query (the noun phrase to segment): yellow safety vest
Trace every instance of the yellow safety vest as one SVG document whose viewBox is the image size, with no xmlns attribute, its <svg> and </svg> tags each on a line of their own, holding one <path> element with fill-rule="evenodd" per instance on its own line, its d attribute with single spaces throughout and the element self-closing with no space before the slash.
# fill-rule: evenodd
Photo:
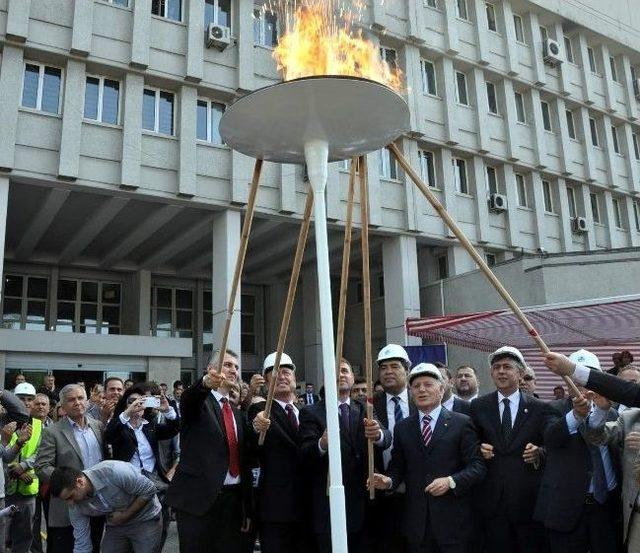
<svg viewBox="0 0 640 553">
<path fill-rule="evenodd" d="M 17 493 L 24 496 L 34 496 L 38 494 L 39 488 L 39 481 L 35 474 L 35 469 L 28 469 L 27 471 L 33 478 L 32 482 L 28 484 L 18 479 L 10 479 L 6 488 L 6 494 L 11 495 Z M 28 458 L 36 454 L 40 441 L 42 429 L 42 421 L 39 419 L 31 418 L 32 432 L 31 438 L 23 445 L 18 456 L 18 462 L 22 459 Z M 15 431 L 7 447 L 12 447 L 17 441 L 18 437 Z"/>
</svg>

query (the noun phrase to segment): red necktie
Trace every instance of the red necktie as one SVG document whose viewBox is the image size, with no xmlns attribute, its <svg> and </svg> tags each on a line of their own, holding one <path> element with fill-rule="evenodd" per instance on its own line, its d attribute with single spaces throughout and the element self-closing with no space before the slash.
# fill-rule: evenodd
<svg viewBox="0 0 640 553">
<path fill-rule="evenodd" d="M 285 407 L 286 412 L 289 419 L 290 423 L 294 429 L 298 430 L 298 421 L 295 414 L 293 407 L 293 405 L 289 404 L 288 403 Z"/>
<path fill-rule="evenodd" d="M 229 452 L 229 466 L 228 470 L 230 475 L 235 478 L 240 474 L 240 461 L 238 444 L 234 424 L 234 416 L 231 408 L 229 404 L 228 399 L 223 397 L 220 401 L 222 402 L 223 406 L 222 410 L 228 446 Z"/>
</svg>

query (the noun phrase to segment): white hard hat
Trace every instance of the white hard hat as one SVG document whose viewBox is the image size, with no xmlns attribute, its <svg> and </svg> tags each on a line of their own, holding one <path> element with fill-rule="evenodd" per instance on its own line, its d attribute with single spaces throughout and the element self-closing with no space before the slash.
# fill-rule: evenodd
<svg viewBox="0 0 640 553">
<path fill-rule="evenodd" d="M 36 393 L 36 388 L 31 384 L 26 382 L 22 382 L 15 387 L 14 394 L 17 395 L 26 395 L 35 397 Z"/>
<path fill-rule="evenodd" d="M 503 346 L 495 351 L 489 355 L 489 365 L 492 365 L 494 360 L 496 357 L 507 356 L 514 358 L 518 361 L 525 367 L 526 363 L 522 354 L 517 348 L 510 346 Z"/>
<path fill-rule="evenodd" d="M 403 360 L 406 364 L 407 368 L 411 368 L 411 362 L 406 351 L 402 346 L 395 344 L 388 344 L 380 350 L 377 359 L 378 366 L 382 362 L 387 360 L 394 359 L 399 359 Z"/>
<path fill-rule="evenodd" d="M 268 372 L 272 370 L 274 366 L 277 352 L 273 352 L 267 356 L 264 360 L 263 365 L 263 376 Z M 283 352 L 280 359 L 280 367 L 288 367 L 295 371 L 296 369 L 295 365 L 289 355 Z"/>
<path fill-rule="evenodd" d="M 408 379 L 410 385 L 414 378 L 421 376 L 429 376 L 437 380 L 442 383 L 445 381 L 439 369 L 434 365 L 430 363 L 419 363 L 409 372 Z"/>
<path fill-rule="evenodd" d="M 586 367 L 600 371 L 602 370 L 598 357 L 594 354 L 584 349 L 580 349 L 569 356 L 569 358 L 573 363 L 582 365 Z"/>
</svg>

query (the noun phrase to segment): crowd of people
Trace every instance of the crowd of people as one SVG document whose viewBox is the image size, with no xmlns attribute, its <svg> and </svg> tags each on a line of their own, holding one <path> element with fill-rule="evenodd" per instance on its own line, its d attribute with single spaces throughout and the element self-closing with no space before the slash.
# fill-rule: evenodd
<svg viewBox="0 0 640 553">
<path fill-rule="evenodd" d="M 0 552 L 8 545 L 13 553 L 115 553 L 157 553 L 162 551 L 170 522 L 176 520 L 181 553 L 251 553 L 258 542 L 263 553 L 331 552 L 326 404 L 321 389 L 318 395 L 310 382 L 298 389 L 295 362 L 285 353 L 274 377 L 275 353 L 265 358 L 262 371 L 245 384 L 240 377 L 239 356 L 228 349 L 223 356 L 213 353 L 202 377 L 189 387 L 177 380 L 170 391 L 165 383 L 123 381 L 113 376 L 87 390 L 84 382 L 68 384 L 58 390 L 51 374 L 38 390 L 19 374 L 13 391 L 1 391 L 2 419 L 0 451 L 4 467 L 0 486 Z M 548 369 L 577 383 L 579 393 L 569 397 L 562 385 L 553 390 L 555 400 L 543 401 L 536 395 L 536 376 L 518 349 L 505 345 L 489 355 L 488 363 L 493 389 L 481 395 L 475 368 L 463 365 L 452 371 L 442 363 L 412 365 L 404 348 L 391 343 L 378 352 L 373 418 L 367 418 L 367 385 L 343 358 L 337 368 L 339 431 L 349 553 L 503 553 L 507 552 L 592 553 L 640 553 L 640 369 L 628 352 L 614 356 L 614 375 L 604 372 L 596 355 L 582 349 L 567 357 L 552 352 L 544 358 Z M 368 444 L 374 448 L 374 478 L 368 478 Z M 264 401 L 271 386 L 274 401 L 268 418 Z"/>
</svg>

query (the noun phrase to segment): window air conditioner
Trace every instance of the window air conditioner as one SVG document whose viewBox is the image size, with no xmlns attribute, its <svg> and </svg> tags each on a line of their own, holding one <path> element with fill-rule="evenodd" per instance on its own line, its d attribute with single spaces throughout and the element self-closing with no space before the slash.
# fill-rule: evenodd
<svg viewBox="0 0 640 553">
<path fill-rule="evenodd" d="M 492 193 L 489 198 L 489 207 L 491 211 L 498 212 L 503 212 L 507 210 L 507 200 L 506 196 L 498 193 Z"/>
<path fill-rule="evenodd" d="M 207 47 L 210 48 L 212 47 L 222 51 L 231 44 L 231 31 L 229 27 L 218 25 L 210 22 L 207 33 Z"/>
<path fill-rule="evenodd" d="M 563 62 L 560 52 L 560 46 L 558 42 L 552 39 L 547 38 L 544 42 L 543 47 L 543 59 L 546 64 L 553 66 L 557 66 Z"/>
<path fill-rule="evenodd" d="M 572 228 L 575 233 L 584 233 L 588 232 L 588 225 L 587 220 L 583 217 L 574 217 L 572 224 Z"/>
</svg>

